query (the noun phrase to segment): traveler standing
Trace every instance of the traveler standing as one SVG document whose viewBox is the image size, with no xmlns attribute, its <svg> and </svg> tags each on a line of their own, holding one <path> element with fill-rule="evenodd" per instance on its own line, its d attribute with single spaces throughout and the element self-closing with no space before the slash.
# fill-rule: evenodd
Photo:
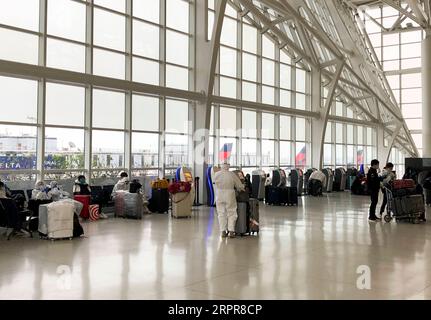
<svg viewBox="0 0 431 320">
<path fill-rule="evenodd" d="M 383 200 L 383 202 L 380 209 L 380 216 L 382 217 L 385 211 L 387 203 L 387 196 L 385 186 L 391 182 L 396 179 L 396 175 L 393 171 L 394 167 L 393 163 L 388 162 L 382 172 L 381 176 L 383 188 L 382 186 Z"/>
<path fill-rule="evenodd" d="M 371 167 L 367 174 L 367 180 L 368 190 L 370 194 L 371 202 L 369 212 L 369 222 L 375 222 L 382 220 L 376 216 L 376 208 L 378 203 L 380 187 L 380 179 L 378 174 L 379 166 L 379 161 L 375 159 L 371 163 Z"/>
</svg>

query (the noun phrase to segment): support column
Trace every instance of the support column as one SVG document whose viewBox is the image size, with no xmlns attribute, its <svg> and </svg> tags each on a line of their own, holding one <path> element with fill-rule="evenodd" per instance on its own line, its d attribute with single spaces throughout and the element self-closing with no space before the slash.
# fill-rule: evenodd
<svg viewBox="0 0 431 320">
<path fill-rule="evenodd" d="M 215 74 L 219 51 L 220 39 L 227 0 L 218 0 L 215 5 L 216 12 L 212 34 L 211 41 L 207 42 L 207 34 L 208 14 L 207 1 L 195 1 L 196 42 L 195 53 L 195 75 L 196 79 L 195 86 L 195 91 L 205 93 L 208 99 L 196 102 L 195 119 L 195 131 L 193 139 L 194 143 L 194 175 L 200 177 L 201 180 L 199 192 L 201 196 L 200 202 L 205 204 L 206 190 L 206 179 L 207 161 L 209 153 L 209 132 L 213 91 L 214 91 Z"/>
<path fill-rule="evenodd" d="M 425 39 L 422 43 L 422 89 L 423 95 L 422 108 L 422 112 L 423 148 L 423 158 L 431 158 L 431 92 L 431 34 L 427 30 L 427 35 Z"/>
</svg>

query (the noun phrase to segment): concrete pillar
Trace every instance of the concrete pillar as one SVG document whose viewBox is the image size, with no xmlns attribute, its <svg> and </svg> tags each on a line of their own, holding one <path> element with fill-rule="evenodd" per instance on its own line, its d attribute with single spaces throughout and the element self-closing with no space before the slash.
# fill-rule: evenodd
<svg viewBox="0 0 431 320">
<path fill-rule="evenodd" d="M 426 38 L 422 43 L 422 87 L 423 97 L 422 106 L 423 142 L 423 158 L 431 158 L 431 92 L 431 34 L 427 34 Z"/>
</svg>

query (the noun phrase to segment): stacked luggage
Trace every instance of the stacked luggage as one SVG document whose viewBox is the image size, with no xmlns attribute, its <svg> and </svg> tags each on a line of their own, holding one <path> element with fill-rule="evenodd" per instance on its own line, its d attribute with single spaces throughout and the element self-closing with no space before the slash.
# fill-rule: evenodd
<svg viewBox="0 0 431 320">
<path fill-rule="evenodd" d="M 356 179 L 358 174 L 358 170 L 355 168 L 348 168 L 346 174 L 346 183 L 345 190 L 351 190 L 351 188 L 355 180 Z"/>
<path fill-rule="evenodd" d="M 329 193 L 330 193 L 333 191 L 334 175 L 332 169 L 328 168 L 322 170 L 325 175 L 326 177 L 326 185 L 323 186 L 323 191 Z"/>
<path fill-rule="evenodd" d="M 334 181 L 333 186 L 333 191 L 340 192 L 345 190 L 346 182 L 346 172 L 344 168 L 337 168 L 335 171 Z"/>
<path fill-rule="evenodd" d="M 265 194 L 265 200 L 266 204 L 270 205 L 279 206 L 284 206 L 286 205 L 291 206 L 298 205 L 298 188 L 294 186 L 286 187 L 286 176 L 284 170 L 279 169 L 273 171 L 272 184 L 266 187 Z"/>
<path fill-rule="evenodd" d="M 168 188 L 169 184 L 166 179 L 157 179 L 152 184 L 152 196 L 149 202 L 148 208 L 150 212 L 157 213 L 168 213 L 169 207 L 169 195 Z"/>
<path fill-rule="evenodd" d="M 54 202 L 49 204 L 41 205 L 39 208 L 39 226 L 38 230 L 41 238 L 52 239 L 50 240 L 63 239 L 72 239 L 74 235 L 74 221 L 75 207 L 73 203 L 69 201 L 61 201 L 59 202 Z"/>
<path fill-rule="evenodd" d="M 310 194 L 308 193 L 309 187 L 309 183 L 310 177 L 313 172 L 317 171 L 317 169 L 312 168 L 314 169 L 309 169 L 305 172 L 304 177 L 304 190 L 306 194 Z"/>
<path fill-rule="evenodd" d="M 389 185 L 385 186 L 385 188 L 388 200 L 387 214 L 384 218 L 386 222 L 390 222 L 394 216 L 397 221 L 403 220 L 407 220 L 416 224 L 420 222 L 421 219 L 425 217 L 425 206 L 422 188 L 418 188 L 414 181 L 410 179 L 404 179 L 402 180 L 395 180 Z"/>
<path fill-rule="evenodd" d="M 143 199 L 141 193 L 132 193 L 124 191 L 117 191 L 114 198 L 115 206 L 115 216 L 120 217 L 134 219 L 138 219 L 138 220 L 142 219 L 143 213 Z"/>
<path fill-rule="evenodd" d="M 322 196 L 323 194 L 323 187 L 326 183 L 326 177 L 324 173 L 320 171 L 316 170 L 310 175 L 308 183 L 308 191 L 307 191 L 309 195 L 317 197 L 318 196 Z"/>
</svg>

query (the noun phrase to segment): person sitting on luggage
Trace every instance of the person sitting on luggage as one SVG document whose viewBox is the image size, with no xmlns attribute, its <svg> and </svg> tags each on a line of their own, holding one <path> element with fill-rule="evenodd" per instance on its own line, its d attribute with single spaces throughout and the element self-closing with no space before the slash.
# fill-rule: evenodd
<svg viewBox="0 0 431 320">
<path fill-rule="evenodd" d="M 48 196 L 54 201 L 58 201 L 62 199 L 69 198 L 69 193 L 62 190 L 62 188 L 58 185 L 57 181 L 51 181 L 50 186 L 50 191 L 48 192 Z"/>
<path fill-rule="evenodd" d="M 376 209 L 378 202 L 379 198 L 380 184 L 380 178 L 378 174 L 379 166 L 379 161 L 375 159 L 371 163 L 371 167 L 367 174 L 367 182 L 368 190 L 370 193 L 371 203 L 369 211 L 369 222 L 376 222 L 381 220 L 381 218 L 376 216 Z"/>
<path fill-rule="evenodd" d="M 216 206 L 221 233 L 222 238 L 228 237 L 235 238 L 235 232 L 234 232 L 238 215 L 237 214 L 237 203 L 235 190 L 240 191 L 245 191 L 244 186 L 236 174 L 229 171 L 230 167 L 229 163 L 224 163 L 221 170 L 215 174 L 214 182 L 217 191 L 216 194 Z"/>
<path fill-rule="evenodd" d="M 73 195 L 91 195 L 91 189 L 86 181 L 86 179 L 84 175 L 80 175 L 75 182 L 73 189 Z"/>
<path fill-rule="evenodd" d="M 380 214 L 382 217 L 384 213 L 387 205 L 387 196 L 385 187 L 391 182 L 396 179 L 396 175 L 394 172 L 394 166 L 391 162 L 387 163 L 382 172 L 380 177 L 382 181 L 381 183 L 383 196 L 383 202 L 380 209 Z"/>
<path fill-rule="evenodd" d="M 130 182 L 128 176 L 128 174 L 124 171 L 122 171 L 119 176 L 120 178 L 120 179 L 115 185 L 112 192 L 111 197 L 114 198 L 117 192 L 120 191 L 126 191 L 128 192 L 130 187 L 129 186 Z"/>
<path fill-rule="evenodd" d="M 44 181 L 37 181 L 33 190 L 32 189 L 32 194 L 31 199 L 36 200 L 50 200 L 49 192 L 50 190 L 49 186 L 46 185 Z"/>
</svg>

